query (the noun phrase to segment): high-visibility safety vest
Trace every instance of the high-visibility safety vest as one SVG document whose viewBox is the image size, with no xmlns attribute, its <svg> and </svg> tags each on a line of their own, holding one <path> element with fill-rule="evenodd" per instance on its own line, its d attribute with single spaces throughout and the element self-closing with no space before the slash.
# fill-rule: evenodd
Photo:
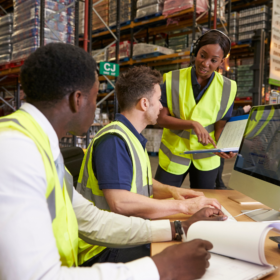
<svg viewBox="0 0 280 280">
<path fill-rule="evenodd" d="M 236 82 L 228 79 L 216 72 L 214 78 L 204 94 L 198 104 L 196 104 L 193 93 L 191 78 L 191 67 L 174 71 L 165 74 L 163 78 L 166 84 L 167 102 L 168 108 L 171 116 L 184 120 L 190 120 L 199 122 L 208 132 L 215 141 L 214 123 L 222 119 L 232 104 L 236 94 Z M 190 129 L 186 130 L 176 130 L 164 128 L 159 153 L 159 165 L 166 171 L 172 174 L 180 175 L 186 173 L 192 161 L 197 170 L 208 171 L 217 168 L 220 164 L 220 158 L 210 153 L 192 154 L 182 154 L 186 151 L 208 149 L 214 148 L 212 144 L 205 146 L 198 142 L 198 138 L 194 131 Z"/>
<path fill-rule="evenodd" d="M 60 258 L 62 265 L 70 267 L 74 265 L 78 265 L 77 259 L 78 255 L 78 223 L 72 206 L 73 186 L 73 178 L 66 170 L 63 182 L 63 186 L 60 184 L 53 157 L 48 137 L 41 127 L 31 115 L 21 109 L 5 117 L 0 118 L 0 133 L 7 130 L 17 130 L 31 139 L 36 145 L 39 152 L 40 152 L 45 169 L 46 174 L 47 188 L 45 196 L 52 222 L 52 228 Z"/>
<path fill-rule="evenodd" d="M 143 195 L 147 197 L 153 197 L 152 180 L 152 173 L 148 154 L 146 149 L 144 150 L 140 142 L 134 134 L 122 123 L 118 121 L 114 121 L 99 131 L 89 146 L 84 157 L 78 180 L 77 191 L 83 195 L 87 199 L 100 209 L 110 211 L 110 208 L 104 196 L 103 191 L 99 189 L 98 181 L 93 173 L 92 160 L 93 149 L 95 141 L 106 134 L 116 134 L 125 142 L 129 150 L 132 162 L 133 170 L 133 175 L 131 185 L 131 192 Z M 79 242 L 79 246 L 78 263 L 81 264 L 103 251 L 106 247 L 91 245 L 80 239 Z"/>
<path fill-rule="evenodd" d="M 273 118 L 275 110 L 273 106 L 272 105 L 271 110 L 263 110 L 263 108 L 256 108 L 252 113 L 246 129 L 245 136 L 246 139 L 250 139 L 260 134 L 272 118 Z"/>
</svg>

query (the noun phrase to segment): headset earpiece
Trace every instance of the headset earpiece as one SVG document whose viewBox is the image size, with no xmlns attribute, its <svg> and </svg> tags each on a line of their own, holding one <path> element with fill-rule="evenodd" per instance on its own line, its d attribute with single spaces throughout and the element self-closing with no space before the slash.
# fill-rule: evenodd
<svg viewBox="0 0 280 280">
<path fill-rule="evenodd" d="M 230 53 L 231 49 L 231 41 L 230 39 L 226 34 L 219 30 L 215 29 L 212 29 L 208 31 L 201 35 L 197 40 L 192 43 L 190 52 L 190 56 L 195 57 L 197 56 L 198 50 L 198 46 L 200 41 L 203 37 L 205 35 L 208 33 L 215 31 L 215 32 L 219 32 L 225 36 L 228 40 L 230 44 L 230 48 L 228 53 Z M 228 54 L 225 55 L 225 56 L 226 57 Z"/>
</svg>

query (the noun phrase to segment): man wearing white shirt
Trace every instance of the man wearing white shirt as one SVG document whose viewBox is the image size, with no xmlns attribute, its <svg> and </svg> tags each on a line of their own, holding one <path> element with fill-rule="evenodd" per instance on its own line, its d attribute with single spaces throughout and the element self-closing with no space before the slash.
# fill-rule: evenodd
<svg viewBox="0 0 280 280">
<path fill-rule="evenodd" d="M 132 217 L 127 217 L 99 210 L 66 184 L 66 176 L 58 161 L 61 157 L 58 140 L 68 132 L 78 135 L 85 134 L 94 118 L 98 85 L 95 62 L 90 55 L 79 48 L 70 45 L 58 43 L 40 48 L 27 59 L 21 71 L 21 81 L 28 103 L 24 104 L 19 111 L 0 120 L 0 229 L 0 279 L 10 280 L 41 279 L 183 279 L 196 279 L 202 276 L 207 268 L 210 255 L 207 251 L 213 247 L 208 241 L 198 240 L 174 246 L 151 258 L 148 257 L 124 264 L 98 264 L 88 268 L 71 267 L 77 265 L 75 251 L 77 246 L 69 243 L 76 243 L 78 235 L 73 229 L 76 223 L 81 238 L 93 244 L 114 247 L 134 246 L 154 242 L 171 240 L 175 235 L 174 225 L 167 220 L 159 221 L 150 221 Z M 212 220 L 222 220 L 227 219 L 220 210 L 207 208 L 200 211 L 181 225 L 186 232 L 193 222 L 203 219 Z M 62 217 L 61 226 L 55 227 L 56 220 Z M 50 182 L 54 182 L 55 187 L 49 190 Z M 65 233 L 59 230 L 64 226 L 68 229 Z M 73 211 L 76 220 L 71 220 Z M 51 200 L 53 192 L 55 200 Z M 213 217 L 214 213 L 220 217 Z"/>
</svg>

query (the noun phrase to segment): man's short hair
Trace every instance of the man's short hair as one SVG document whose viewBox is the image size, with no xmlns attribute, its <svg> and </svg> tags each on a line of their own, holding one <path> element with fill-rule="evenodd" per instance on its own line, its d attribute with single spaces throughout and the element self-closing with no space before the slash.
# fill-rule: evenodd
<svg viewBox="0 0 280 280">
<path fill-rule="evenodd" d="M 156 70 L 152 70 L 151 68 L 144 66 L 136 67 L 131 68 L 126 72 L 120 75 L 117 81 L 115 88 L 119 104 L 121 111 L 129 110 L 130 109 L 137 104 L 137 103 L 141 98 L 145 97 L 149 99 L 152 97 L 154 90 L 154 85 L 160 83 L 162 79 L 160 72 Z"/>
<path fill-rule="evenodd" d="M 22 67 L 20 76 L 23 89 L 27 97 L 27 101 L 54 103 L 60 100 L 65 96 L 79 90 L 86 93 L 92 88 L 95 82 L 96 78 L 95 74 L 96 70 L 96 63 L 92 56 L 81 48 L 69 44 L 59 43 L 52 43 L 39 48 L 27 58 Z"/>
</svg>

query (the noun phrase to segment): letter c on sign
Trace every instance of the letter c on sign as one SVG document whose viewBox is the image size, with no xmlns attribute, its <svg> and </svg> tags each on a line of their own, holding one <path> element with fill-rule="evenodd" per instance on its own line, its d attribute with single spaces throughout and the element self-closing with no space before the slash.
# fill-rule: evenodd
<svg viewBox="0 0 280 280">
<path fill-rule="evenodd" d="M 110 71 L 110 64 L 109 63 L 105 63 L 104 65 L 104 69 L 107 71 Z"/>
</svg>

